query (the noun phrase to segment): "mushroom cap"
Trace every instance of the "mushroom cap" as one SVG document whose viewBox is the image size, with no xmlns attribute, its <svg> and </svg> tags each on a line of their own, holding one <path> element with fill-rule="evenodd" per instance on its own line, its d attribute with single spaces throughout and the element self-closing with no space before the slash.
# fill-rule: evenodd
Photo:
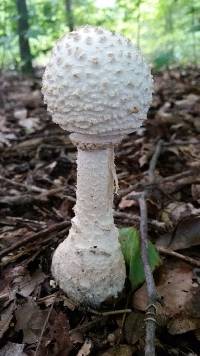
<svg viewBox="0 0 200 356">
<path fill-rule="evenodd" d="M 52 114 L 53 121 L 60 125 L 65 130 L 76 133 L 96 135 L 108 135 L 123 134 L 137 130 L 142 124 L 146 116 L 152 97 L 152 78 L 149 67 L 144 61 L 142 56 L 137 48 L 127 39 L 122 36 L 98 27 L 87 26 L 79 28 L 75 31 L 65 34 L 55 45 L 53 49 L 43 77 L 43 90 L 44 100 L 48 107 L 48 111 Z"/>
</svg>

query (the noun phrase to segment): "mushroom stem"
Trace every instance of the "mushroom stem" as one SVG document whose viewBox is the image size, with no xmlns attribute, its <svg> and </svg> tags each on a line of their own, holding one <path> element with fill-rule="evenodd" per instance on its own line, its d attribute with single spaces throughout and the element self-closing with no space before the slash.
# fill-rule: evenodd
<svg viewBox="0 0 200 356">
<path fill-rule="evenodd" d="M 118 239 L 118 231 L 114 224 L 113 215 L 113 202 L 114 176 L 113 172 L 114 162 L 114 143 L 109 139 L 93 144 L 86 142 L 77 143 L 77 136 L 83 135 L 72 135 L 73 142 L 78 145 L 78 152 L 77 163 L 78 167 L 77 182 L 77 201 L 74 209 L 75 215 L 72 221 L 72 227 L 68 237 L 62 244 L 58 246 L 53 258 L 52 270 L 55 278 L 63 290 L 74 300 L 82 304 L 86 304 L 96 306 L 108 298 L 114 296 L 116 297 L 123 287 L 125 279 L 125 266 Z"/>
<path fill-rule="evenodd" d="M 77 165 L 78 167 L 77 182 L 77 202 L 74 210 L 76 215 L 73 221 L 77 228 L 81 230 L 85 228 L 93 232 L 94 230 L 99 228 L 103 230 L 108 231 L 113 228 L 113 224 L 114 224 L 112 211 L 113 195 L 113 180 L 111 166 L 113 159 L 113 147 L 111 148 L 100 149 L 91 151 L 85 151 L 81 149 L 78 149 Z M 93 233 L 90 239 L 94 240 Z"/>
</svg>

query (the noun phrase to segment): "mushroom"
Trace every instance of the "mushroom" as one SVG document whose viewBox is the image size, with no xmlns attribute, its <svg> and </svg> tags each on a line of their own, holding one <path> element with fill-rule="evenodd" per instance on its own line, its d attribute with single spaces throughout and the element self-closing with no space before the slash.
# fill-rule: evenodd
<svg viewBox="0 0 200 356">
<path fill-rule="evenodd" d="M 52 267 L 52 273 L 61 288 L 72 300 L 81 304 L 97 307 L 108 298 L 117 296 L 123 289 L 126 274 L 125 265 L 118 238 L 118 231 L 114 224 L 113 215 L 113 203 L 114 181 L 117 189 L 117 179 L 114 162 L 114 146 L 120 142 L 125 134 L 135 131 L 141 126 L 145 118 L 151 101 L 152 91 L 152 78 L 149 68 L 136 47 L 127 39 L 122 36 L 98 27 L 85 26 L 63 36 L 54 47 L 45 71 L 43 79 L 43 95 L 54 122 L 58 123 L 63 129 L 71 132 L 71 140 L 78 147 L 77 168 L 77 201 L 74 209 L 75 213 L 69 235 L 57 248 L 53 256 Z"/>
</svg>

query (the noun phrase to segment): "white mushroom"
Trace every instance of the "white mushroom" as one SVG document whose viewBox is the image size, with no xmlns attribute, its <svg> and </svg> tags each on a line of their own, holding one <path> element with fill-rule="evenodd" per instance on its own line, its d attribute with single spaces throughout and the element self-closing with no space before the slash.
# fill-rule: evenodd
<svg viewBox="0 0 200 356">
<path fill-rule="evenodd" d="M 59 245 L 54 254 L 52 265 L 52 272 L 56 280 L 69 297 L 82 304 L 97 306 L 108 298 L 117 296 L 123 289 L 125 278 L 125 266 L 118 239 L 118 231 L 114 224 L 112 206 L 114 181 L 117 181 L 114 163 L 114 145 L 120 142 L 124 134 L 137 130 L 141 125 L 146 116 L 151 100 L 152 90 L 152 79 L 149 68 L 144 62 L 142 56 L 130 41 L 120 35 L 114 34 L 101 28 L 86 26 L 64 36 L 58 41 L 53 50 L 43 78 L 43 90 L 44 98 L 53 119 L 57 123 L 65 130 L 72 132 L 71 139 L 78 148 L 77 200 L 75 208 L 75 216 L 72 220 L 72 225 L 69 235 L 66 240 Z"/>
</svg>

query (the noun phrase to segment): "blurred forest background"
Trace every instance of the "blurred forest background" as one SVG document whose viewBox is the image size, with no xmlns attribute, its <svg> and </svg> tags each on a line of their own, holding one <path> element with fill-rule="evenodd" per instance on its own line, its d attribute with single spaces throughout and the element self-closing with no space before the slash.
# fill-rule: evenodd
<svg viewBox="0 0 200 356">
<path fill-rule="evenodd" d="M 145 326 L 148 320 L 153 325 L 152 302 L 147 301 L 145 278 L 140 253 L 139 234 L 140 226 L 147 223 L 135 197 L 135 192 L 147 195 L 148 223 L 148 239 L 156 245 L 149 245 L 151 266 L 157 266 L 158 260 L 155 247 L 160 255 L 161 264 L 154 272 L 156 288 L 163 304 L 156 305 L 156 356 L 200 356 L 200 342 L 200 114 L 200 74 L 198 64 L 200 53 L 200 0 L 0 0 L 0 356 L 123 356 L 142 356 L 145 343 Z M 153 67 L 154 91 L 152 103 L 143 130 L 127 135 L 115 150 L 116 166 L 120 189 L 114 200 L 114 217 L 117 228 L 126 228 L 127 248 L 132 259 L 126 263 L 129 280 L 120 299 L 103 305 L 98 312 L 78 306 L 59 289 L 51 275 L 51 264 L 53 251 L 68 234 L 76 200 L 76 149 L 64 131 L 51 120 L 41 94 L 41 76 L 50 51 L 56 40 L 66 32 L 85 24 L 97 25 L 124 34 L 137 44 Z"/>
<path fill-rule="evenodd" d="M 103 26 L 111 30 L 124 34 L 136 43 L 157 70 L 173 64 L 187 65 L 191 64 L 196 65 L 200 54 L 200 0 L 94 0 L 1 0 L 0 5 L 0 69 L 22 69 L 26 72 L 31 72 L 33 66 L 44 64 L 48 53 L 56 39 L 60 37 L 64 32 L 73 30 L 77 26 L 88 24 Z"/>
</svg>

